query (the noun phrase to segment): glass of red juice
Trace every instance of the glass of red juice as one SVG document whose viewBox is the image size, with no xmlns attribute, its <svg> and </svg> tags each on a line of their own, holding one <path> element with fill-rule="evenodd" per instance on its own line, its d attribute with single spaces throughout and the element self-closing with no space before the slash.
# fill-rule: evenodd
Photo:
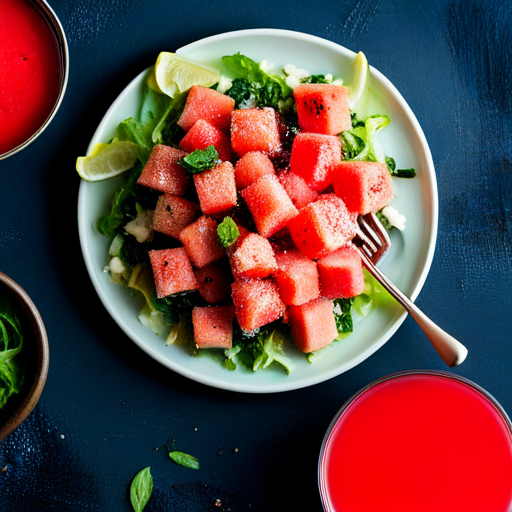
<svg viewBox="0 0 512 512">
<path fill-rule="evenodd" d="M 54 12 L 45 0 L 0 0 L 0 159 L 9 157 L 27 146 L 43 132 L 55 115 L 62 101 L 67 84 L 69 63 L 67 42 L 63 28 Z"/>
<path fill-rule="evenodd" d="M 490 394 L 473 382 L 448 372 L 423 370 L 396 373 L 382 378 L 365 387 L 346 402 L 334 418 L 324 438 L 319 459 L 318 477 L 321 498 L 325 512 L 512 512 L 512 425 L 505 411 Z"/>
</svg>

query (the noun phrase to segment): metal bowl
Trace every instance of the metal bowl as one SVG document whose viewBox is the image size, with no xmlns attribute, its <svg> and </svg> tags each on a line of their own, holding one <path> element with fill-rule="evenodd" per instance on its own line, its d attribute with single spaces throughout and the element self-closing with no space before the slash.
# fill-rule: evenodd
<svg viewBox="0 0 512 512">
<path fill-rule="evenodd" d="M 11 278 L 0 272 L 0 295 L 4 295 L 13 305 L 18 315 L 24 333 L 24 344 L 23 349 L 26 355 L 27 364 L 26 365 L 24 381 L 19 394 L 11 395 L 4 406 L 0 410 L 0 441 L 15 429 L 25 420 L 35 407 L 43 390 L 47 376 L 49 364 L 49 344 L 46 330 L 38 310 L 26 292 Z"/>
<path fill-rule="evenodd" d="M 57 43 L 60 55 L 61 77 L 59 92 L 54 105 L 51 111 L 46 119 L 36 132 L 32 134 L 29 138 L 19 145 L 0 155 L 0 160 L 4 159 L 17 153 L 26 147 L 38 137 L 43 132 L 53 119 L 62 102 L 65 92 L 67 86 L 69 70 L 69 57 L 67 41 L 64 30 L 58 18 L 53 10 L 45 0 L 29 0 L 48 24 L 54 35 Z"/>
</svg>

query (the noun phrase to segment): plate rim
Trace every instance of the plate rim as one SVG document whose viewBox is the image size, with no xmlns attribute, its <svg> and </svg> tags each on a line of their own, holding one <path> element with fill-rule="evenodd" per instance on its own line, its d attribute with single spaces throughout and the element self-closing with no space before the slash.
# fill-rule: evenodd
<svg viewBox="0 0 512 512">
<path fill-rule="evenodd" d="M 80 213 L 84 206 L 84 187 L 86 183 L 82 182 L 79 187 L 78 206 L 78 226 L 81 250 L 91 282 L 103 305 L 123 332 L 140 348 L 156 361 L 179 374 L 192 380 L 208 386 L 235 392 L 263 394 L 290 391 L 304 388 L 327 381 L 348 371 L 361 363 L 380 349 L 396 332 L 408 316 L 404 310 L 381 338 L 375 343 L 352 359 L 348 365 L 343 365 L 343 369 L 336 368 L 323 374 L 306 377 L 298 381 L 287 382 L 285 374 L 280 382 L 267 385 L 255 383 L 232 383 L 210 376 L 199 375 L 194 371 L 177 365 L 151 348 L 148 343 L 140 342 L 129 330 L 115 308 L 111 307 L 96 277 L 96 271 L 87 255 L 85 236 L 85 219 Z M 410 296 L 414 302 L 424 285 L 432 264 L 436 247 L 438 231 L 439 202 L 436 175 L 431 151 L 422 128 L 412 110 L 396 87 L 379 71 L 370 65 L 371 74 L 376 76 L 392 94 L 402 110 L 406 113 L 407 120 L 413 124 L 426 161 L 426 170 L 429 176 L 429 197 L 431 204 L 429 222 L 431 232 L 425 256 L 425 263 L 419 274 Z M 258 28 L 224 32 L 194 41 L 177 49 L 175 53 L 182 54 L 202 46 L 224 40 L 250 36 L 266 36 L 292 38 L 321 45 L 346 55 L 355 57 L 355 52 L 339 44 L 317 36 L 301 32 L 282 29 Z M 98 135 L 109 122 L 111 114 L 130 92 L 136 83 L 141 80 L 151 67 L 149 66 L 134 77 L 119 94 L 105 113 L 92 136 L 87 149 L 87 155 L 91 152 L 92 148 L 97 141 Z"/>
</svg>

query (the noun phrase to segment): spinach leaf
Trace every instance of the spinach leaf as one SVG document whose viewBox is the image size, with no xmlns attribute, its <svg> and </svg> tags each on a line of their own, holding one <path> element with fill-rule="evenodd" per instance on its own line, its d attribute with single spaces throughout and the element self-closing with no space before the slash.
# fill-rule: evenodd
<svg viewBox="0 0 512 512">
<path fill-rule="evenodd" d="M 25 362 L 25 358 L 20 354 L 24 343 L 24 337 L 19 319 L 10 300 L 4 296 L 0 296 L 0 409 L 5 405 L 9 397 L 20 392 L 24 380 Z"/>
<path fill-rule="evenodd" d="M 218 153 L 214 146 L 210 144 L 206 149 L 200 150 L 201 149 L 196 150 L 182 158 L 178 162 L 185 170 L 193 174 L 196 174 L 211 169 L 220 163 Z"/>
<path fill-rule="evenodd" d="M 223 247 L 226 248 L 235 243 L 239 236 L 239 230 L 236 224 L 231 217 L 225 217 L 222 222 L 218 225 L 217 229 L 217 233 L 220 241 Z"/>
<path fill-rule="evenodd" d="M 416 172 L 414 168 L 404 169 L 396 169 L 396 164 L 395 160 L 391 157 L 386 157 L 385 161 L 387 166 L 390 173 L 393 177 L 404 178 L 413 178 L 416 176 Z"/>
<path fill-rule="evenodd" d="M 169 453 L 170 458 L 176 463 L 189 468 L 194 469 L 199 469 L 199 462 L 197 458 L 191 455 L 178 451 L 174 451 Z"/>
<path fill-rule="evenodd" d="M 351 311 L 354 300 L 355 299 L 351 298 L 346 299 L 334 299 L 334 313 L 336 322 L 336 326 L 339 334 L 345 333 L 349 333 L 353 332 L 353 321 Z"/>
<path fill-rule="evenodd" d="M 131 503 L 135 512 L 142 512 L 150 498 L 153 488 L 153 479 L 150 471 L 150 467 L 146 467 L 135 476 L 130 487 L 130 495 Z"/>
</svg>

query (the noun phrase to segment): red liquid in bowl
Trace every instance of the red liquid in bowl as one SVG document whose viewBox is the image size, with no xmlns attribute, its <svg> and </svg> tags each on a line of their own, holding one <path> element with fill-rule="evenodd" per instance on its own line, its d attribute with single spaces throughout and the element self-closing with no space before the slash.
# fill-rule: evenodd
<svg viewBox="0 0 512 512">
<path fill-rule="evenodd" d="M 51 28 L 34 5 L 26 0 L 0 0 L 0 155 L 18 147 L 36 133 L 50 115 L 56 103 L 59 94 L 62 75 L 61 68 L 61 59 L 57 40 Z"/>
<path fill-rule="evenodd" d="M 326 437 L 320 461 L 319 477 L 324 509 L 330 512 L 509 512 L 512 508 L 512 434 L 509 420 L 496 402 L 471 383 L 452 378 L 443 372 L 422 373 L 412 372 L 381 381 L 370 387 L 340 412 L 331 431 Z"/>
</svg>

